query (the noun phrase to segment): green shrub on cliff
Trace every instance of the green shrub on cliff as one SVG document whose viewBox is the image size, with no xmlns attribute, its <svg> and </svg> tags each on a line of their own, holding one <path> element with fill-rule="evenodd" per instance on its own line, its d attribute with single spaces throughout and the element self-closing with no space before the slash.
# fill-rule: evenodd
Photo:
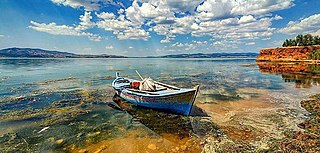
<svg viewBox="0 0 320 153">
<path fill-rule="evenodd" d="M 297 38 L 294 39 L 286 39 L 283 44 L 282 46 L 284 47 L 293 46 L 305 46 L 316 45 L 320 45 L 320 37 L 318 36 L 312 36 L 311 34 L 301 35 L 301 34 L 295 37 Z"/>
<path fill-rule="evenodd" d="M 320 49 L 316 49 L 318 50 L 315 50 L 311 53 L 309 54 L 309 58 L 313 60 L 320 60 Z"/>
</svg>

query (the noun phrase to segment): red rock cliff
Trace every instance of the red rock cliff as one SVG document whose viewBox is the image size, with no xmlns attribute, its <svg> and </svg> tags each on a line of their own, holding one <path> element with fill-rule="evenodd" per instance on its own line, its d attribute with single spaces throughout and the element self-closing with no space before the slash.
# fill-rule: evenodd
<svg viewBox="0 0 320 153">
<path fill-rule="evenodd" d="M 310 53 L 314 51 L 315 50 L 320 49 L 320 46 L 318 45 L 316 46 L 298 46 L 290 47 L 272 48 L 268 48 L 260 50 L 260 53 L 258 57 L 257 56 L 257 61 L 292 61 L 309 60 L 308 53 Z"/>
</svg>

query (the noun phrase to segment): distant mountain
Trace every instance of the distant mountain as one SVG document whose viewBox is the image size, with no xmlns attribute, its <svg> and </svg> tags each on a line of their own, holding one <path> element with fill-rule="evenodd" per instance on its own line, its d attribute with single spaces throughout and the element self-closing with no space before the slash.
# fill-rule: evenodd
<svg viewBox="0 0 320 153">
<path fill-rule="evenodd" d="M 23 57 L 42 58 L 126 58 L 125 56 L 111 55 L 101 54 L 103 55 L 82 55 L 65 52 L 55 51 L 50 51 L 41 49 L 27 48 L 6 48 L 8 49 L 4 49 L 0 50 L 0 57 Z"/>
<path fill-rule="evenodd" d="M 57 51 L 52 51 L 40 49 L 30 48 L 6 48 L 8 49 L 4 49 L 0 50 L 0 57 L 21 57 L 42 58 L 127 58 L 126 56 L 112 55 L 100 54 L 102 55 L 83 55 L 65 52 Z M 255 58 L 258 56 L 258 53 L 211 53 L 207 54 L 201 53 L 196 53 L 194 54 L 178 54 L 174 55 L 154 56 L 149 56 L 146 58 L 237 58 L 246 58 L 250 57 Z"/>
<path fill-rule="evenodd" d="M 153 56 L 153 58 L 236 58 L 234 57 L 241 58 L 246 58 L 250 57 L 255 58 L 260 54 L 256 53 L 210 53 L 206 54 L 202 53 L 196 53 L 194 54 L 181 54 L 171 55 L 157 56 Z"/>
</svg>

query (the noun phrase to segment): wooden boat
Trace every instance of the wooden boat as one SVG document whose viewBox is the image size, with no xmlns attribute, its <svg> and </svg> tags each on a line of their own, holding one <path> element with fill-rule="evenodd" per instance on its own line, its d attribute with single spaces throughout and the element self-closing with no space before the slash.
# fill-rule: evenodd
<svg viewBox="0 0 320 153">
<path fill-rule="evenodd" d="M 156 109 L 167 111 L 171 112 L 185 115 L 189 115 L 193 104 L 195 100 L 199 89 L 199 85 L 198 85 L 192 89 L 186 89 L 180 88 L 170 85 L 155 81 L 154 82 L 156 89 L 155 91 L 148 91 L 140 90 L 132 84 L 139 82 L 141 82 L 137 80 L 123 77 L 120 77 L 118 73 L 116 73 L 116 79 L 112 83 L 112 85 L 115 90 L 117 95 L 125 100 L 140 106 Z M 139 76 L 143 79 L 138 72 L 137 72 Z"/>
</svg>

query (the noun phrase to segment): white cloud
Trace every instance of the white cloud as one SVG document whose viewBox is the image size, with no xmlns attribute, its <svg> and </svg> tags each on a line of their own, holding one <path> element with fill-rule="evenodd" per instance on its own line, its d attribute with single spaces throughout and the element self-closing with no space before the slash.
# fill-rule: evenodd
<svg viewBox="0 0 320 153">
<path fill-rule="evenodd" d="M 197 45 L 203 45 L 209 43 L 206 41 L 197 41 L 193 40 L 192 42 Z"/>
<path fill-rule="evenodd" d="M 282 20 L 283 18 L 281 16 L 277 15 L 274 17 L 274 20 Z"/>
<path fill-rule="evenodd" d="M 145 3 L 149 3 L 155 6 L 158 6 L 162 8 L 171 8 L 169 9 L 173 12 L 182 13 L 188 11 L 192 13 L 193 13 L 195 9 L 199 4 L 203 2 L 203 0 L 161 0 L 163 1 L 155 0 L 137 0 L 140 2 Z"/>
<path fill-rule="evenodd" d="M 113 0 L 51 0 L 54 4 L 66 6 L 69 6 L 73 8 L 83 8 L 87 11 L 98 11 L 101 6 L 114 5 L 118 5 L 122 7 L 123 7 L 123 4 L 120 2 L 116 2 Z"/>
<path fill-rule="evenodd" d="M 227 19 L 211 21 L 207 21 L 199 23 L 198 28 L 190 33 L 194 36 L 200 37 L 205 36 L 212 36 L 213 38 L 226 39 L 255 39 L 269 37 L 271 36 L 274 29 L 270 28 L 271 24 L 272 18 L 262 18 L 258 20 L 251 22 L 239 24 L 239 19 L 237 18 L 229 18 Z"/>
<path fill-rule="evenodd" d="M 107 12 L 103 12 L 99 14 L 97 13 L 94 14 L 99 18 L 104 19 L 115 19 L 115 15 L 112 13 Z"/>
<path fill-rule="evenodd" d="M 149 39 L 150 35 L 149 37 L 149 32 L 145 31 L 145 30 L 133 28 L 130 27 L 126 29 L 123 31 L 118 32 L 114 33 L 117 34 L 117 38 L 121 40 L 128 39 L 138 40 L 139 39 L 145 40 L 145 41 Z"/>
<path fill-rule="evenodd" d="M 184 12 L 188 11 L 192 13 L 193 11 L 194 13 L 195 8 L 202 2 L 204 1 L 202 0 L 167 0 L 165 5 L 169 6 L 173 11 L 178 12 Z"/>
<path fill-rule="evenodd" d="M 148 30 L 156 32 L 159 36 L 160 34 L 166 37 L 159 42 L 164 43 L 168 43 L 174 39 L 176 35 L 191 34 L 198 37 L 207 36 L 212 36 L 213 38 L 232 39 L 250 39 L 267 38 L 271 36 L 274 30 L 271 26 L 271 21 L 281 19 L 281 17 L 277 15 L 274 17 L 266 16 L 267 13 L 274 11 L 288 8 L 293 6 L 292 0 L 266 0 L 262 2 L 257 0 L 249 1 L 218 0 L 207 0 L 197 7 L 196 11 L 189 15 L 183 15 L 183 17 L 174 17 L 169 13 L 161 13 L 160 17 L 147 18 L 146 15 L 138 15 L 143 5 L 153 7 L 153 13 L 160 12 L 155 8 L 160 8 L 164 10 L 169 10 L 173 13 L 178 8 L 173 8 L 166 2 L 161 1 L 157 3 L 151 0 L 152 1 L 141 1 L 142 3 L 141 8 L 137 5 L 134 6 L 136 11 L 131 11 L 130 13 L 135 12 L 135 15 L 131 14 L 129 18 L 135 22 L 144 21 L 148 18 L 148 23 L 156 23 Z M 247 8 L 241 7 L 246 4 Z M 159 20 L 164 21 L 166 22 L 159 22 Z M 146 3 L 151 3 L 150 5 Z"/>
<path fill-rule="evenodd" d="M 80 21 L 79 25 L 76 27 L 74 28 L 77 30 L 81 31 L 89 29 L 95 26 L 95 23 L 91 22 L 92 16 L 91 17 L 91 12 L 86 11 L 84 14 L 85 15 L 82 15 L 79 17 Z"/>
<path fill-rule="evenodd" d="M 273 16 L 272 12 L 289 8 L 293 6 L 293 0 L 252 0 L 248 1 L 242 0 L 163 0 L 133 0 L 132 4 L 126 8 L 120 7 L 116 13 L 104 12 L 97 13 L 96 11 L 103 7 L 101 4 L 115 4 L 114 0 L 52 0 L 55 4 L 69 6 L 75 8 L 83 8 L 87 11 L 80 18 L 80 23 L 76 26 L 72 26 L 60 25 L 66 27 L 59 27 L 59 25 L 53 25 L 57 28 L 65 28 L 65 32 L 40 29 L 49 33 L 62 33 L 72 35 L 88 35 L 88 38 L 98 36 L 84 31 L 96 27 L 112 32 L 120 40 L 128 39 L 141 40 L 148 40 L 152 32 L 165 38 L 159 41 L 162 43 L 169 43 L 179 35 L 190 35 L 198 37 L 208 36 L 220 40 L 225 44 L 225 41 L 236 40 L 268 39 L 276 29 L 271 28 L 271 22 L 275 20 L 279 20 L 283 18 L 277 15 Z M 193 42 L 193 46 L 183 44 L 185 48 L 194 49 L 194 46 L 202 45 L 201 43 Z M 98 20 L 94 20 L 89 11 L 95 11 L 95 15 Z M 171 47 L 178 47 L 183 45 L 177 45 Z M 35 30 L 37 26 L 33 26 Z"/>
<path fill-rule="evenodd" d="M 268 14 L 268 13 L 289 8 L 293 6 L 293 0 L 262 0 L 264 1 L 258 0 L 252 0 L 248 1 L 242 0 L 238 1 L 230 0 L 206 0 L 199 6 L 198 6 L 197 10 L 200 14 L 199 19 L 205 19 L 203 20 L 224 18 L 235 17 L 239 15 L 259 15 Z"/>
<path fill-rule="evenodd" d="M 84 12 L 84 15 L 79 16 L 80 21 L 79 25 L 74 26 L 62 25 L 58 25 L 54 22 L 46 24 L 47 23 L 39 23 L 34 21 L 30 21 L 31 25 L 28 27 L 37 31 L 44 32 L 55 35 L 77 36 L 87 36 L 90 40 L 95 41 L 101 41 L 102 39 L 102 37 L 96 34 L 85 32 L 85 30 L 89 29 L 95 26 L 95 23 L 91 22 L 92 16 L 91 17 L 91 12 L 87 12 L 88 11 Z"/>
<path fill-rule="evenodd" d="M 223 42 L 221 41 L 216 41 L 215 42 L 214 41 L 212 45 L 214 46 L 217 45 L 223 45 Z"/>
<path fill-rule="evenodd" d="M 94 10 L 98 10 L 99 9 L 99 5 L 97 0 L 50 0 L 54 3 L 60 5 L 69 6 L 73 8 L 78 8 L 83 7 L 87 10 L 90 11 Z"/>
<path fill-rule="evenodd" d="M 310 34 L 315 35 L 320 36 L 320 28 L 318 31 L 312 33 Z"/>
<path fill-rule="evenodd" d="M 197 47 L 195 45 L 191 43 L 192 44 L 185 43 L 184 45 L 186 46 L 185 50 L 193 50 Z"/>
<path fill-rule="evenodd" d="M 111 45 L 109 46 L 104 47 L 108 50 L 114 49 L 114 46 Z"/>
<path fill-rule="evenodd" d="M 256 21 L 256 19 L 251 15 L 247 15 L 249 16 L 243 16 L 239 19 L 238 23 L 240 24 L 252 22 Z"/>
<path fill-rule="evenodd" d="M 117 38 L 121 40 L 128 39 L 139 40 L 137 39 L 148 40 L 149 38 L 149 32 L 146 31 L 136 24 L 131 21 L 126 19 L 126 17 L 122 14 L 120 14 L 116 19 L 115 16 L 113 13 L 109 13 L 103 12 L 99 14 L 97 14 L 98 19 L 99 18 L 103 20 L 97 22 L 96 24 L 98 27 L 108 31 L 112 31 L 114 33 L 113 34 L 117 35 Z"/>
<path fill-rule="evenodd" d="M 172 43 L 172 47 L 184 47 L 184 44 L 180 42 L 177 42 L 173 44 Z"/>
<path fill-rule="evenodd" d="M 251 14 L 254 15 L 259 15 L 268 14 L 268 13 L 289 8 L 293 6 L 294 6 L 293 0 L 253 0 L 247 1 L 243 0 L 245 1 L 233 1 L 234 3 L 233 2 L 234 7 L 231 10 L 231 14 L 238 15 L 247 15 Z"/>
<path fill-rule="evenodd" d="M 315 14 L 311 16 L 310 16 L 299 21 L 290 21 L 287 25 L 287 26 L 279 30 L 280 34 L 281 33 L 292 35 L 295 34 L 308 33 L 319 34 L 320 26 L 320 14 Z"/>
<path fill-rule="evenodd" d="M 87 36 L 90 40 L 95 41 L 101 41 L 101 36 L 91 33 L 78 30 L 77 27 L 75 27 L 64 25 L 58 25 L 55 23 L 54 22 L 46 24 L 44 23 L 38 23 L 34 21 L 30 21 L 31 25 L 28 27 L 37 31 L 44 32 L 55 35 L 59 35 L 76 36 Z"/>
<path fill-rule="evenodd" d="M 127 48 L 132 49 L 135 47 L 130 46 Z"/>
<path fill-rule="evenodd" d="M 2 37 L 6 37 L 5 36 L 0 34 L 0 38 Z"/>
<path fill-rule="evenodd" d="M 218 49 L 223 50 L 227 50 L 231 48 L 234 49 L 238 48 L 238 44 L 239 45 L 243 43 L 237 40 L 232 40 L 224 39 L 219 41 L 214 41 L 212 44 L 212 46 Z M 221 47 L 222 46 L 224 47 Z"/>
<path fill-rule="evenodd" d="M 160 40 L 160 43 L 170 43 L 171 39 L 172 41 L 174 37 L 166 36 L 164 39 Z"/>
<path fill-rule="evenodd" d="M 247 42 L 249 43 L 245 43 L 245 45 L 255 45 L 255 42 Z"/>
</svg>

